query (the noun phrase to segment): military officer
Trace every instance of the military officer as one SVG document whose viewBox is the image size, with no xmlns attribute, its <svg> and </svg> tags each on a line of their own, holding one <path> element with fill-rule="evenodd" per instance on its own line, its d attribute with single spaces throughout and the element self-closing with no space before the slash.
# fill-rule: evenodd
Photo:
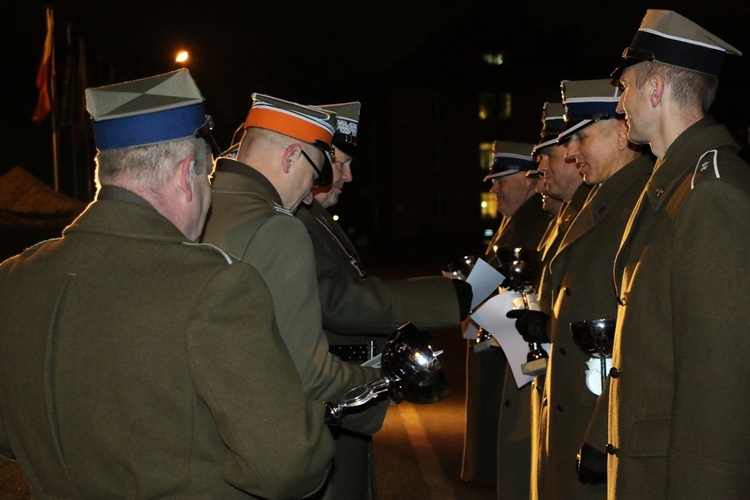
<svg viewBox="0 0 750 500">
<path fill-rule="evenodd" d="M 739 51 L 692 21 L 670 10 L 648 10 L 630 45 L 623 53 L 624 61 L 618 71 L 623 91 L 618 109 L 625 112 L 631 142 L 649 144 L 657 159 L 655 170 L 627 226 L 614 266 L 618 310 L 609 397 L 608 490 L 611 498 L 744 498 L 750 481 L 750 423 L 746 417 L 750 411 L 750 399 L 743 387 L 750 374 L 745 354 L 750 348 L 750 310 L 744 305 L 750 293 L 750 248 L 746 236 L 750 231 L 750 167 L 737 156 L 738 148 L 726 129 L 706 114 L 714 97 L 723 60 L 727 54 L 741 55 Z"/>
<path fill-rule="evenodd" d="M 546 102 L 543 107 L 542 120 L 542 129 L 540 141 L 534 148 L 532 153 L 538 161 L 538 171 L 542 176 L 542 183 L 550 198 L 562 201 L 557 210 L 551 211 L 545 206 L 550 201 L 544 201 L 544 209 L 556 216 L 549 223 L 547 234 L 542 239 L 538 248 L 543 266 L 553 256 L 562 237 L 588 195 L 590 186 L 583 183 L 583 179 L 574 161 L 566 157 L 566 145 L 557 139 L 565 124 L 563 104 Z M 544 301 L 549 302 L 548 297 L 540 288 L 538 294 L 540 302 Z"/>
<path fill-rule="evenodd" d="M 538 192 L 542 185 L 549 195 L 543 199 L 543 208 L 555 216 L 550 220 L 548 227 L 537 248 L 542 268 L 540 281 L 537 293 L 541 312 L 533 311 L 517 310 L 508 313 L 510 317 L 517 317 L 519 325 L 536 320 L 546 323 L 546 319 L 551 313 L 551 294 L 549 288 L 548 265 L 549 261 L 555 253 L 565 232 L 582 206 L 589 192 L 589 186 L 583 183 L 583 179 L 574 162 L 566 157 L 566 146 L 557 140 L 565 125 L 564 104 L 546 102 L 543 107 L 541 136 L 532 153 L 538 161 L 538 171 L 543 177 L 537 188 Z M 531 450 L 538 441 L 539 419 L 544 383 L 544 374 L 538 376 L 530 383 L 531 413 L 530 418 Z M 536 474 L 537 464 L 531 456 L 531 477 Z M 536 483 L 531 480 L 531 497 L 535 496 Z M 553 200 L 560 200 L 557 205 L 557 210 L 551 211 Z M 545 335 L 544 342 L 548 341 Z"/>
<path fill-rule="evenodd" d="M 591 418 L 596 397 L 586 386 L 585 374 L 587 355 L 576 346 L 570 334 L 570 323 L 579 320 L 613 319 L 616 311 L 611 293 L 610 270 L 626 222 L 651 172 L 653 160 L 631 145 L 627 137 L 627 124 L 615 114 L 620 90 L 608 80 L 562 81 L 563 101 L 566 107 L 566 126 L 559 139 L 567 144 L 566 157 L 574 161 L 583 175 L 585 183 L 594 186 L 586 202 L 569 226 L 549 264 L 549 285 L 553 299 L 548 331 L 551 344 L 542 400 L 538 441 L 533 443 L 532 458 L 538 469 L 532 478 L 539 498 L 555 498 L 569 495 L 576 498 L 605 498 L 607 489 L 601 484 L 585 484 L 579 481 L 573 468 L 582 437 Z"/>
<path fill-rule="evenodd" d="M 332 172 L 329 155 L 336 124 L 336 115 L 332 111 L 290 102 L 270 96 L 256 93 L 245 123 L 245 131 L 235 159 L 223 158 L 218 159 L 212 187 L 213 207 L 206 225 L 204 240 L 240 257 L 257 268 L 271 290 L 280 330 L 294 360 L 309 398 L 322 402 L 335 401 L 350 388 L 368 383 L 380 376 L 377 370 L 342 360 L 329 352 L 329 344 L 324 333 L 314 251 L 310 236 L 303 223 L 293 214 L 315 185 L 326 185 L 331 182 Z M 381 428 L 388 402 L 382 401 L 365 411 L 350 412 L 342 421 L 342 427 L 365 434 L 372 434 Z"/>
<path fill-rule="evenodd" d="M 467 352 L 467 417 L 462 474 L 464 480 L 497 484 L 503 498 L 528 497 L 529 431 L 530 414 L 527 389 L 519 391 L 508 369 L 506 378 L 507 361 L 499 348 L 485 349 L 477 352 L 473 349 L 474 341 L 469 341 Z M 493 143 L 493 169 L 484 179 L 493 181 L 491 190 L 498 198 L 498 209 L 503 215 L 503 219 L 485 254 L 485 260 L 492 265 L 500 265 L 496 252 L 498 249 L 512 247 L 537 248 L 552 216 L 543 210 L 541 195 L 535 192 L 538 179 L 525 173 L 536 168 L 537 164 L 532 155 L 534 144 L 500 141 Z M 502 406 L 503 419 L 498 431 Z"/>
<path fill-rule="evenodd" d="M 324 483 L 334 443 L 324 422 L 325 413 L 318 401 L 306 398 L 291 356 L 278 332 L 270 293 L 256 269 L 209 245 L 196 244 L 211 201 L 209 178 L 212 171 L 209 125 L 202 96 L 186 69 L 171 73 L 85 91 L 97 147 L 97 198 L 58 238 L 37 245 L 0 265 L 0 454 L 19 460 L 35 498 L 248 498 L 252 497 L 298 498 L 312 494 Z"/>
<path fill-rule="evenodd" d="M 330 185 L 316 188 L 312 202 L 301 207 L 296 214 L 309 232 L 315 254 L 315 266 L 321 303 L 323 326 L 330 345 L 330 351 L 345 360 L 365 361 L 381 350 L 387 336 L 403 323 L 409 321 L 421 330 L 456 327 L 468 313 L 471 301 L 471 286 L 464 282 L 441 277 L 397 280 L 382 280 L 373 276 L 366 276 L 356 247 L 327 210 L 336 204 L 345 184 L 352 181 L 351 162 L 356 153 L 360 107 L 359 102 L 320 106 L 336 113 L 336 129 L 334 135 L 333 179 Z M 333 429 L 336 447 L 331 480 L 335 498 L 376 498 L 371 437 L 341 429 Z"/>
</svg>

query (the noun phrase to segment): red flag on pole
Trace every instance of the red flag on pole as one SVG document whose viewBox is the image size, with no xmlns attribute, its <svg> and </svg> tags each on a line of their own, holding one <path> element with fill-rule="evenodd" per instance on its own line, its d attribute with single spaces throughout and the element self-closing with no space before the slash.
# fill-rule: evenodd
<svg viewBox="0 0 750 500">
<path fill-rule="evenodd" d="M 47 31 L 42 58 L 36 79 L 36 86 L 39 90 L 39 94 L 37 106 L 32 117 L 32 121 L 38 125 L 45 119 L 52 109 L 52 105 L 50 97 L 50 76 L 54 74 L 53 47 L 54 43 L 53 32 L 53 28 L 54 22 L 51 8 L 47 8 L 46 13 Z"/>
</svg>

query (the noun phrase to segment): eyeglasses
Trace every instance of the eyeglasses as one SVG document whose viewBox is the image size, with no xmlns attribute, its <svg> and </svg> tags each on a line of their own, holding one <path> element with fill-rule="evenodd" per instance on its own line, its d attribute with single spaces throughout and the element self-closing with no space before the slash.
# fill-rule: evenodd
<svg viewBox="0 0 750 500">
<path fill-rule="evenodd" d="M 199 128 L 195 131 L 194 136 L 201 139 L 205 140 L 209 145 L 211 149 L 212 153 L 214 157 L 218 157 L 220 153 L 220 150 L 212 134 L 214 123 L 211 116 L 206 115 L 206 122 Z"/>
<path fill-rule="evenodd" d="M 332 148 L 326 143 L 316 139 L 312 144 L 323 153 L 323 165 L 319 168 L 305 151 L 301 149 L 302 154 L 310 164 L 317 175 L 313 180 L 313 187 L 319 187 L 327 185 L 332 181 L 333 175 L 331 162 Z"/>
</svg>

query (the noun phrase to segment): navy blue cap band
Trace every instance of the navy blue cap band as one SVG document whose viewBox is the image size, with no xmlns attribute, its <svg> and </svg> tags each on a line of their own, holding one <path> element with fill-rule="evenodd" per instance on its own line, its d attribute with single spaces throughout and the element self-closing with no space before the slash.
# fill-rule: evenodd
<svg viewBox="0 0 750 500">
<path fill-rule="evenodd" d="M 493 162 L 493 173 L 497 167 L 506 167 L 504 166 L 516 167 L 521 170 L 528 170 L 533 169 L 539 164 L 531 158 L 521 157 L 517 155 L 511 156 L 495 156 Z M 505 168 L 500 168 L 499 171 L 510 170 Z"/>
<path fill-rule="evenodd" d="M 175 108 L 157 112 L 109 120 L 97 121 L 91 120 L 95 137 L 96 146 L 100 150 L 109 150 L 151 144 L 190 137 L 194 135 L 196 131 L 206 123 L 205 107 L 203 103 L 198 103 L 192 105 Z"/>
<path fill-rule="evenodd" d="M 616 97 L 611 101 L 567 102 L 566 117 L 567 121 L 574 120 L 579 120 L 587 118 L 596 118 L 604 115 L 615 116 L 618 103 L 620 97 Z"/>
</svg>

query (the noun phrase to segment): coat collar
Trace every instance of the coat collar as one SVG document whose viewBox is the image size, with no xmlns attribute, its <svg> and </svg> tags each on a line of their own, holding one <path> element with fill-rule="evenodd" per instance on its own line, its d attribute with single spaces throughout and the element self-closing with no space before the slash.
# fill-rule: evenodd
<svg viewBox="0 0 750 500">
<path fill-rule="evenodd" d="M 624 166 L 592 192 L 587 201 L 563 238 L 558 251 L 558 255 L 575 242 L 602 222 L 626 190 L 630 188 L 640 177 L 644 181 L 652 171 L 653 165 L 653 158 L 649 155 L 643 155 Z"/>
<path fill-rule="evenodd" d="M 163 241 L 184 242 L 190 242 L 174 224 L 161 214 L 147 201 L 135 193 L 122 188 L 111 186 L 104 186 L 99 192 L 95 201 L 89 204 L 82 214 L 70 225 L 63 230 L 63 235 L 79 233 L 95 233 L 155 240 Z"/>
<path fill-rule="evenodd" d="M 227 158 L 220 158 L 216 164 L 214 179 L 212 185 L 213 192 L 218 193 L 245 192 L 250 191 L 257 192 L 266 199 L 270 200 L 277 206 L 282 206 L 282 201 L 278 192 L 271 182 L 261 173 L 249 165 Z"/>
<path fill-rule="evenodd" d="M 669 147 L 662 158 L 657 161 L 653 174 L 646 188 L 647 197 L 652 211 L 656 212 L 682 182 L 687 174 L 694 169 L 699 157 L 707 150 L 724 147 L 729 147 L 736 151 L 740 150 L 724 126 L 717 124 L 712 116 L 707 116 L 685 130 Z"/>
<path fill-rule="evenodd" d="M 339 224 L 335 222 L 328 211 L 314 197 L 312 204 L 308 206 L 300 208 L 300 210 L 309 210 L 314 219 L 324 228 L 339 245 L 349 259 L 361 278 L 364 278 L 365 274 L 358 252 L 356 248 Z"/>
<path fill-rule="evenodd" d="M 570 201 L 562 203 L 558 214 L 550 223 L 547 230 L 544 235 L 537 250 L 541 252 L 541 261 L 545 262 L 553 256 L 559 246 L 561 239 L 576 216 L 584 204 L 590 192 L 590 186 L 582 182 L 574 193 Z"/>
<path fill-rule="evenodd" d="M 600 223 L 606 216 L 616 202 L 629 187 L 638 179 L 646 178 L 652 174 L 654 165 L 654 160 L 651 155 L 646 154 L 637 158 L 626 165 L 618 171 L 603 183 L 601 185 L 594 196 L 588 201 L 591 205 L 590 209 L 596 223 Z"/>
</svg>

